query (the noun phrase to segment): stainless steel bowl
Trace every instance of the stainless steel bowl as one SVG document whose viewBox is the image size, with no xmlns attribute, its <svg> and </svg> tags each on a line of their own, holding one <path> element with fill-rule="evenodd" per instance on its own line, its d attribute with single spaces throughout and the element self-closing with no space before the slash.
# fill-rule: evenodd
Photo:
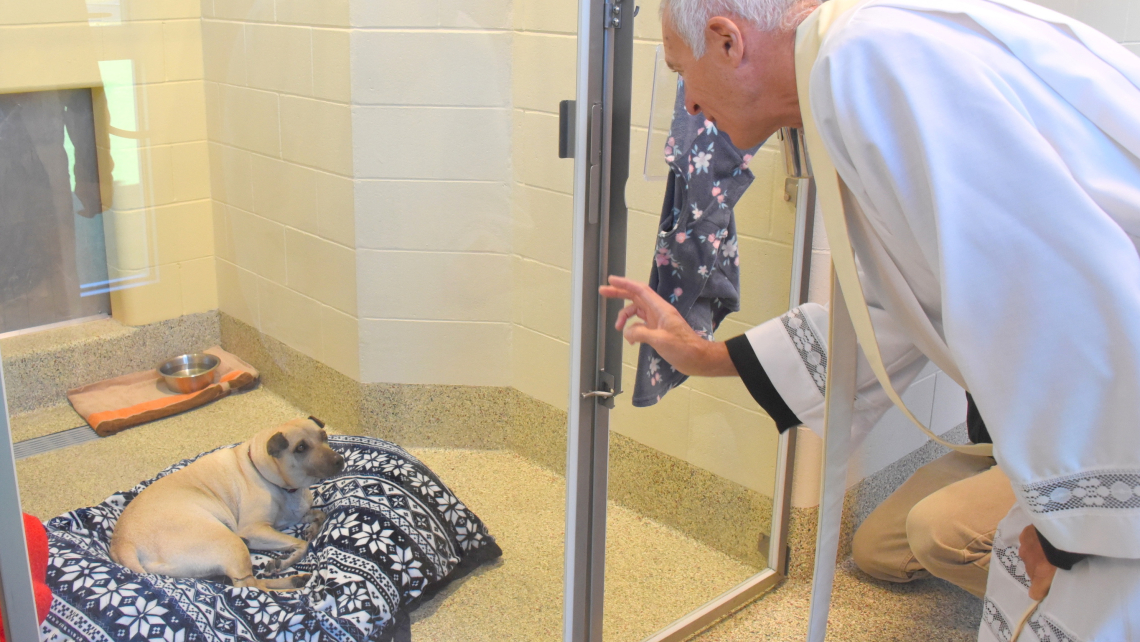
<svg viewBox="0 0 1140 642">
<path fill-rule="evenodd" d="M 181 355 L 160 364 L 157 369 L 164 379 L 168 387 L 173 391 L 181 393 L 191 393 L 199 391 L 211 385 L 214 381 L 220 359 L 213 355 L 202 353 Z"/>
</svg>

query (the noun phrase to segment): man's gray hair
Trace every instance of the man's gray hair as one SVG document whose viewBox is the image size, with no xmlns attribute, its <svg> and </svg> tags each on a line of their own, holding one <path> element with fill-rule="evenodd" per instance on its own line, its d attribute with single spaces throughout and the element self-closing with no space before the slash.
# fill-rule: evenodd
<svg viewBox="0 0 1140 642">
<path fill-rule="evenodd" d="M 705 29 L 710 19 L 717 16 L 735 17 L 745 20 L 762 31 L 775 31 L 784 26 L 787 15 L 792 8 L 804 4 L 802 0 L 662 0 L 660 11 L 662 17 L 669 16 L 674 29 L 691 49 L 694 57 L 699 58 L 705 53 Z"/>
</svg>

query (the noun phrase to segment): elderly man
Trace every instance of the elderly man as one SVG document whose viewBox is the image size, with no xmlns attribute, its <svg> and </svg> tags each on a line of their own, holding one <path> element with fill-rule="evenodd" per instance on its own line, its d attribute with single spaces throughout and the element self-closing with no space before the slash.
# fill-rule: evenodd
<svg viewBox="0 0 1140 642">
<path fill-rule="evenodd" d="M 1140 59 L 1086 26 L 1021 0 L 872 0 L 815 8 L 810 0 L 665 0 L 662 6 L 666 59 L 684 78 L 689 112 L 702 112 L 742 148 L 756 144 L 783 126 L 804 126 L 821 141 L 811 152 L 816 173 L 832 164 L 838 173 L 841 240 L 829 221 L 830 244 L 849 243 L 860 270 L 854 285 L 865 294 L 881 355 L 895 390 L 904 388 L 929 359 L 971 391 L 994 442 L 994 457 L 1011 482 L 1016 503 L 996 533 L 980 640 L 1009 640 L 1021 619 L 1029 621 L 1022 640 L 1140 640 L 1140 492 L 1140 322 L 1140 116 Z M 612 277 L 602 295 L 632 300 L 617 321 L 629 341 L 649 343 L 678 370 L 690 375 L 746 377 L 783 401 L 792 416 L 812 426 L 822 418 L 824 363 L 812 355 L 826 336 L 827 317 L 819 306 L 804 306 L 728 342 L 709 342 L 696 335 L 673 308 L 642 284 Z M 885 391 L 861 371 L 855 421 L 856 439 L 884 407 Z M 848 281 L 843 288 L 850 307 L 857 298 Z"/>
</svg>

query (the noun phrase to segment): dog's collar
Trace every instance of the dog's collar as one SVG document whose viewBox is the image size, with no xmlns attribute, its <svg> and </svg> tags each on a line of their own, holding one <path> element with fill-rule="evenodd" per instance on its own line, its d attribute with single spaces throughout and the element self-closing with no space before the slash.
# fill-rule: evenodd
<svg viewBox="0 0 1140 642">
<path fill-rule="evenodd" d="M 251 463 L 260 476 L 268 482 L 272 484 L 272 482 L 265 477 L 263 473 L 258 468 L 252 457 L 252 443 L 247 450 L 247 455 Z M 286 488 L 278 486 L 290 494 L 298 492 L 298 488 Z"/>
</svg>

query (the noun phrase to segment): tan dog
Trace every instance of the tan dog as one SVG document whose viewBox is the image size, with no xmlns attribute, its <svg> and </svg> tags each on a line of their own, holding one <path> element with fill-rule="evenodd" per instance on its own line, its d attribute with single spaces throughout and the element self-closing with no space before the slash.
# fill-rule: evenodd
<svg viewBox="0 0 1140 642">
<path fill-rule="evenodd" d="M 265 430 L 237 447 L 214 452 L 157 481 L 140 493 L 125 509 L 113 533 L 110 550 L 113 560 L 136 572 L 190 578 L 229 577 L 234 586 L 286 591 L 303 586 L 310 577 L 306 574 L 268 580 L 254 578 L 249 549 L 289 551 L 287 558 L 271 563 L 270 571 L 286 570 L 306 555 L 310 541 L 326 519 L 323 512 L 310 509 L 313 499 L 309 485 L 343 471 L 345 458 L 330 448 L 322 423 L 313 417 L 291 421 L 279 427 Z M 281 529 L 303 522 L 307 524 L 304 541 L 282 533 Z"/>
</svg>

